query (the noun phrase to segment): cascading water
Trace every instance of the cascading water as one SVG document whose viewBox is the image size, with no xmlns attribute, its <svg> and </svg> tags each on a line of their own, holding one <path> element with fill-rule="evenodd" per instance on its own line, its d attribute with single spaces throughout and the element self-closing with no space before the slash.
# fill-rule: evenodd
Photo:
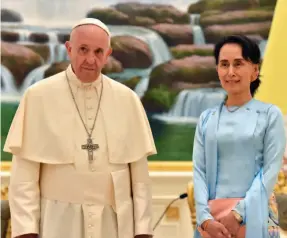
<svg viewBox="0 0 287 238">
<path fill-rule="evenodd" d="M 158 115 L 154 115 L 154 118 L 169 123 L 196 123 L 196 122 L 200 115 L 204 110 L 208 109 L 220 104 L 224 98 L 225 94 L 224 90 L 220 88 L 201 88 L 203 89 L 182 90 L 178 95 L 175 103 L 168 113 Z"/>
<path fill-rule="evenodd" d="M 267 40 L 263 40 L 259 43 L 259 47 L 261 54 L 261 58 L 263 58 L 265 53 L 265 51 L 267 44 Z"/>
<path fill-rule="evenodd" d="M 21 85 L 20 93 L 23 94 L 27 88 L 34 84 L 35 83 L 43 79 L 44 78 L 44 74 L 46 70 L 50 67 L 50 64 L 45 64 L 31 71 L 26 77 L 24 81 L 22 87 Z"/>
<path fill-rule="evenodd" d="M 193 34 L 193 40 L 195 45 L 202 45 L 206 44 L 205 37 L 202 28 L 199 24 L 200 16 L 200 14 L 191 14 L 190 17 L 190 23 L 192 28 Z"/>
<path fill-rule="evenodd" d="M 135 76 L 140 76 L 142 79 L 135 88 L 135 92 L 141 97 L 143 96 L 148 87 L 149 81 L 149 75 L 153 67 L 164 62 L 169 61 L 172 57 L 168 47 L 161 37 L 155 32 L 151 30 L 142 27 L 132 26 L 109 26 L 111 32 L 113 36 L 122 35 L 127 35 L 135 37 L 146 42 L 150 49 L 152 53 L 153 59 L 153 63 L 151 67 L 146 69 L 125 69 L 124 72 L 113 74 L 108 75 L 114 77 L 125 79 L 131 78 Z M 22 87 L 22 92 L 27 87 L 36 82 L 43 79 L 44 72 L 52 63 L 65 61 L 69 60 L 67 54 L 64 44 L 57 44 L 58 39 L 56 39 L 58 33 L 65 33 L 69 32 L 69 28 L 62 29 L 58 27 L 56 33 L 55 29 L 46 29 L 49 37 L 49 43 L 47 44 L 50 50 L 50 56 L 48 60 L 47 65 L 45 65 L 33 70 L 25 79 L 25 82 Z M 15 29 L 14 27 L 13 31 L 23 32 L 23 29 Z M 37 32 L 42 32 L 45 30 L 37 28 Z M 33 31 L 30 26 L 30 31 L 34 32 Z"/>
<path fill-rule="evenodd" d="M 15 80 L 13 75 L 9 70 L 8 68 L 3 65 L 1 65 L 1 94 L 17 94 L 18 92 L 15 84 Z"/>
<path fill-rule="evenodd" d="M 139 76 L 143 78 L 141 80 L 137 85 L 134 91 L 136 92 L 139 97 L 142 97 L 145 93 L 148 87 L 149 83 L 149 75 L 152 69 L 156 66 L 172 59 L 172 56 L 169 49 L 167 45 L 159 35 L 159 34 L 151 30 L 142 27 L 132 26 L 109 26 L 109 30 L 110 29 L 113 36 L 123 35 L 127 35 L 135 37 L 145 42 L 149 47 L 152 53 L 153 59 L 153 63 L 151 67 L 144 70 L 140 69 L 125 69 L 123 73 L 110 74 L 111 77 L 127 78 L 131 78 L 135 76 Z"/>
</svg>

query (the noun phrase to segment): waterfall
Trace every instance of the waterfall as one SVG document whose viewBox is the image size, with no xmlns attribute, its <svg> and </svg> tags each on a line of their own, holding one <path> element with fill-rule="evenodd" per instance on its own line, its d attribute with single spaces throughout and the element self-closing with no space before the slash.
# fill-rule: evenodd
<svg viewBox="0 0 287 238">
<path fill-rule="evenodd" d="M 18 32 L 20 36 L 19 41 L 22 42 L 27 42 L 29 39 L 31 32 L 28 30 L 23 29 L 19 31 Z"/>
<path fill-rule="evenodd" d="M 65 46 L 62 44 L 57 44 L 49 43 L 50 56 L 48 61 L 47 64 L 41 66 L 31 71 L 26 77 L 22 86 L 21 87 L 21 93 L 23 93 L 28 87 L 44 78 L 44 74 L 45 72 L 53 63 L 67 61 L 69 60 L 66 50 Z"/>
<path fill-rule="evenodd" d="M 21 28 L 18 28 L 14 27 L 9 25 L 9 26 L 4 24 L 1 29 L 2 31 L 6 31 L 14 33 L 18 33 L 19 34 L 19 38 L 18 43 L 27 42 L 29 42 L 29 39 L 31 32 L 30 30 L 19 27 Z"/>
<path fill-rule="evenodd" d="M 201 113 L 207 109 L 215 106 L 220 104 L 224 98 L 225 94 L 224 90 L 220 88 L 204 88 L 200 89 L 185 90 L 181 91 L 177 97 L 176 101 L 168 113 L 161 114 L 157 115 L 154 115 L 154 118 L 160 120 L 164 121 L 168 123 L 195 123 L 199 117 Z"/>
<path fill-rule="evenodd" d="M 190 23 L 192 28 L 193 36 L 193 40 L 195 45 L 202 45 L 206 44 L 204 33 L 201 26 L 199 25 L 200 19 L 200 14 L 191 14 L 190 17 Z"/>
<path fill-rule="evenodd" d="M 217 89 L 207 88 L 205 89 L 184 90 L 179 93 L 179 94 L 175 104 L 174 105 L 171 109 L 168 114 L 170 116 L 193 117 L 199 117 L 202 112 L 207 109 L 213 107 L 218 104 L 223 100 L 225 94 L 224 93 L 222 89 Z"/>
<path fill-rule="evenodd" d="M 259 47 L 261 54 L 261 58 L 263 58 L 265 53 L 265 51 L 267 44 L 267 40 L 263 40 L 259 43 Z"/>
<path fill-rule="evenodd" d="M 52 64 L 53 63 L 67 61 L 69 61 L 68 55 L 65 47 L 64 44 L 60 44 L 50 43 L 48 44 L 49 48 L 50 56 L 48 60 L 48 63 Z"/>
<path fill-rule="evenodd" d="M 57 62 L 69 61 L 69 58 L 67 53 L 66 48 L 64 44 L 57 44 L 56 47 L 55 51 L 57 52 L 57 56 L 56 61 Z"/>
<path fill-rule="evenodd" d="M 1 94 L 17 94 L 17 89 L 15 84 L 15 80 L 13 75 L 8 68 L 1 64 Z"/>
<path fill-rule="evenodd" d="M 144 95 L 148 87 L 149 81 L 149 77 L 143 77 L 141 80 L 136 86 L 134 90 L 139 97 L 142 98 Z"/>
<path fill-rule="evenodd" d="M 58 39 L 57 32 L 53 31 L 47 31 L 49 32 L 45 32 L 49 37 L 49 43 L 58 43 Z"/>
<path fill-rule="evenodd" d="M 49 43 L 47 46 L 49 47 L 49 51 L 50 55 L 48 60 L 46 64 L 32 70 L 25 78 L 21 87 L 20 88 L 20 93 L 24 93 L 24 92 L 28 87 L 44 78 L 44 74 L 45 72 L 53 63 L 67 61 L 69 60 L 64 44 L 59 44 Z M 25 42 L 22 42 L 18 44 L 22 44 Z M 7 78 L 7 77 L 8 76 L 4 77 Z"/>
<path fill-rule="evenodd" d="M 172 59 L 172 55 L 167 45 L 164 41 L 159 34 L 152 30 L 141 27 L 133 26 L 109 26 L 112 36 L 127 35 L 135 37 L 145 42 L 149 47 L 151 51 L 153 58 L 153 63 L 151 67 L 145 70 L 139 69 L 126 69 L 121 73 L 111 74 L 110 77 L 130 78 L 136 76 L 142 77 L 141 81 L 139 82 L 134 91 L 136 92 L 139 97 L 142 97 L 145 93 L 148 87 L 149 83 L 149 75 L 152 69 L 153 68 L 158 65 L 168 61 Z"/>
<path fill-rule="evenodd" d="M 152 67 L 154 67 L 158 65 L 168 61 L 172 59 L 172 56 L 167 45 L 159 34 L 154 31 L 143 28 L 140 30 L 146 33 L 144 35 L 140 35 L 139 37 L 148 44 L 152 52 L 153 58 L 153 63 Z"/>
<path fill-rule="evenodd" d="M 54 63 L 56 60 L 56 53 L 57 55 L 56 50 L 56 44 L 50 43 L 48 45 L 49 49 L 49 53 L 50 53 L 48 61 L 48 63 Z"/>
<path fill-rule="evenodd" d="M 35 83 L 43 79 L 44 78 L 44 74 L 47 69 L 51 66 L 50 64 L 46 64 L 41 66 L 37 68 L 36 68 L 29 73 L 26 77 L 23 82 L 23 85 L 21 86 L 20 93 L 24 93 L 26 89 Z"/>
<path fill-rule="evenodd" d="M 115 78 L 119 78 L 120 80 L 129 79 L 136 76 L 142 78 L 136 87 L 135 91 L 141 98 L 145 93 L 149 84 L 149 75 L 152 69 L 156 66 L 172 59 L 172 55 L 169 48 L 165 42 L 158 33 L 152 30 L 143 27 L 133 26 L 114 26 L 110 25 L 109 28 L 111 32 L 112 36 L 120 36 L 128 35 L 139 39 L 145 42 L 148 46 L 151 52 L 152 56 L 152 64 L 149 68 L 145 69 L 124 69 L 124 71 L 120 73 L 113 73 L 109 74 L 110 77 Z M 56 62 L 69 61 L 69 60 L 64 44 L 58 44 L 57 33 L 66 33 L 70 31 L 70 28 L 63 28 L 59 27 L 55 29 L 44 27 L 35 26 L 35 29 L 31 26 L 14 27 L 11 29 L 6 25 L 7 30 L 11 30 L 15 32 L 20 32 L 22 36 L 21 41 L 27 41 L 29 35 L 33 32 L 39 32 L 43 33 L 48 34 L 50 43 L 47 44 L 50 50 L 50 56 L 47 62 L 49 65 Z M 46 68 L 42 66 L 32 71 L 26 78 L 25 81 L 28 80 L 29 81 L 24 83 L 23 88 L 26 88 L 28 84 L 30 86 L 34 82 L 41 80 L 40 77 L 44 75 Z M 35 74 L 37 75 L 37 79 L 35 79 Z M 20 44 L 24 42 L 19 42 Z"/>
<path fill-rule="evenodd" d="M 135 37 L 143 41 L 148 44 L 152 53 L 153 57 L 153 65 L 152 67 L 170 60 L 172 57 L 171 53 L 167 45 L 157 32 L 154 31 L 143 27 L 131 26 L 108 26 L 111 32 L 112 36 L 125 35 L 127 35 Z"/>
<path fill-rule="evenodd" d="M 199 25 L 200 19 L 200 14 L 190 14 L 190 21 L 191 25 Z"/>
</svg>

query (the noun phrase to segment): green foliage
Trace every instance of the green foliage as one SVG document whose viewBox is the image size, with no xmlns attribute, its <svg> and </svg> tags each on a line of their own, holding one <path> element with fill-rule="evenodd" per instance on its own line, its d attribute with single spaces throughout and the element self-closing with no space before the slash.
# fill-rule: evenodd
<svg viewBox="0 0 287 238">
<path fill-rule="evenodd" d="M 1 104 L 1 161 L 10 161 L 12 157 L 11 154 L 2 151 L 6 140 L 6 137 L 9 131 L 10 127 L 11 124 L 15 114 L 18 107 L 18 103 L 7 103 L 2 101 Z"/>
<path fill-rule="evenodd" d="M 247 9 L 251 7 L 252 5 L 250 0 L 213 0 L 211 1 L 206 1 L 205 10 L 220 10 L 224 11 L 231 10 L 236 10 Z"/>
<path fill-rule="evenodd" d="M 176 74 L 177 76 L 175 77 L 181 79 L 181 81 L 196 84 L 204 84 L 217 81 L 217 73 L 215 67 L 198 68 L 194 67 L 195 68 L 181 68 L 177 70 Z"/>
<path fill-rule="evenodd" d="M 133 77 L 133 78 L 123 81 L 122 83 L 131 89 L 134 90 L 136 86 L 139 82 L 141 79 L 140 77 Z"/>
<path fill-rule="evenodd" d="M 213 49 L 194 49 L 190 50 L 184 49 L 179 49 L 175 47 L 172 47 L 171 49 L 172 55 L 173 53 L 174 58 L 179 59 L 184 58 L 190 56 L 196 55 L 201 56 L 212 56 L 213 54 Z"/>
<path fill-rule="evenodd" d="M 188 9 L 188 13 L 192 14 L 199 13 L 203 13 L 205 10 L 205 4 L 206 4 L 204 0 L 200 1 L 190 5 Z"/>
<path fill-rule="evenodd" d="M 274 8 L 276 3 L 276 0 L 259 0 L 261 1 L 255 0 L 202 0 L 198 2 L 190 5 L 188 9 L 188 12 L 192 14 L 193 13 L 202 13 L 206 11 L 213 11 L 217 10 L 222 11 L 240 10 L 244 10 L 253 8 L 266 7 L 266 6 Z"/>
<path fill-rule="evenodd" d="M 130 23 L 131 21 L 132 25 L 143 26 L 149 26 L 157 23 L 156 22 L 154 19 L 147 17 L 135 16 L 133 20 L 133 18 L 130 19 Z"/>
<path fill-rule="evenodd" d="M 216 25 L 221 24 L 219 25 L 231 24 L 252 23 L 259 22 L 272 21 L 273 15 L 273 11 L 259 10 L 244 10 L 246 11 L 238 12 L 234 12 L 230 11 L 223 13 L 218 13 L 214 15 L 206 15 L 200 18 L 200 24 L 204 27 L 210 25 Z"/>
<path fill-rule="evenodd" d="M 259 35 L 265 39 L 267 39 L 268 38 L 271 25 L 271 21 L 267 22 L 261 23 L 254 23 L 253 27 L 246 27 L 243 25 L 239 28 L 233 28 L 232 25 L 223 25 L 219 27 L 215 30 L 216 29 L 209 29 L 209 27 L 208 26 L 205 30 L 205 36 L 207 41 L 211 43 L 215 43 L 219 41 L 222 37 L 233 34 L 257 35 Z M 254 25 L 257 24 L 259 25 Z"/>
<path fill-rule="evenodd" d="M 175 101 L 178 92 L 172 91 L 166 86 L 161 84 L 157 87 L 151 89 L 147 91 L 143 99 L 143 102 L 145 106 L 148 110 L 149 111 L 163 112 L 167 111 L 171 108 Z"/>
<path fill-rule="evenodd" d="M 166 23 L 168 19 L 172 19 L 173 23 L 178 24 L 185 24 L 189 23 L 190 19 L 189 18 L 189 14 L 183 14 L 179 12 L 172 8 L 168 8 L 159 6 L 159 5 L 151 7 L 147 6 L 135 3 L 127 4 L 123 3 L 125 4 L 117 4 L 115 7 L 117 10 L 127 15 L 131 18 L 133 18 L 137 16 L 146 17 L 154 20 L 158 23 Z"/>
<path fill-rule="evenodd" d="M 263 7 L 270 7 L 274 9 L 276 5 L 277 1 L 278 0 L 260 0 L 259 3 L 260 1 L 260 6 Z"/>
<path fill-rule="evenodd" d="M 152 119 L 150 117 L 150 123 L 153 133 L 158 154 L 149 157 L 149 161 L 192 161 L 193 146 L 196 124 L 197 123 L 182 123 L 178 124 L 166 123 Z"/>
</svg>

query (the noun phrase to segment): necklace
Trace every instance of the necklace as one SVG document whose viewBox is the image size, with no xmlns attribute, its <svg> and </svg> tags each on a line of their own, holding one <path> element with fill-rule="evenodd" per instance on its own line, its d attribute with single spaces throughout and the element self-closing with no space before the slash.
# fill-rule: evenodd
<svg viewBox="0 0 287 238">
<path fill-rule="evenodd" d="M 87 143 L 81 146 L 81 147 L 83 150 L 87 150 L 88 154 L 88 159 L 91 164 L 93 161 L 93 152 L 99 148 L 99 145 L 97 144 L 93 144 L 92 138 L 92 134 L 94 129 L 96 120 L 98 115 L 99 110 L 102 96 L 103 88 L 103 78 L 101 78 L 101 91 L 98 105 L 95 118 L 93 124 L 91 131 L 90 133 L 88 129 L 86 126 L 82 117 L 79 109 L 74 96 L 69 80 L 67 73 L 67 71 L 65 71 L 67 81 L 69 86 L 70 92 L 79 115 L 83 125 L 87 133 Z"/>
<path fill-rule="evenodd" d="M 232 113 L 236 111 L 242 107 L 240 106 L 238 106 L 234 109 L 233 110 L 229 109 L 229 107 L 230 106 L 226 105 L 227 100 L 227 96 L 224 100 L 224 105 L 226 106 L 227 112 L 228 110 L 231 114 Z"/>
<path fill-rule="evenodd" d="M 231 110 L 230 111 L 229 106 L 226 105 L 227 110 L 232 113 L 236 111 L 242 107 L 236 107 L 235 109 Z"/>
</svg>

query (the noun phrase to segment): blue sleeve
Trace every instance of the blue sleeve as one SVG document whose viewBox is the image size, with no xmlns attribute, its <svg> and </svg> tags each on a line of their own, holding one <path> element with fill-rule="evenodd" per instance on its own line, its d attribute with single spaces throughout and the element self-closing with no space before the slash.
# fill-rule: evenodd
<svg viewBox="0 0 287 238">
<path fill-rule="evenodd" d="M 206 181 L 206 167 L 205 156 L 204 141 L 202 128 L 205 122 L 208 115 L 209 111 L 205 111 L 200 117 L 196 129 L 194 141 L 193 152 L 193 171 L 194 191 L 194 195 L 196 210 L 197 225 L 200 226 L 205 221 L 209 219 L 213 219 L 210 213 L 208 205 L 209 195 L 208 189 Z"/>
<path fill-rule="evenodd" d="M 263 167 L 263 182 L 268 198 L 268 200 L 273 191 L 276 181 L 277 181 L 279 172 L 282 166 L 283 157 L 285 149 L 286 143 L 286 138 L 284 128 L 284 123 L 282 114 L 279 108 L 273 105 L 270 108 L 268 112 L 268 125 L 265 134 L 264 139 L 263 162 L 264 160 Z M 245 202 L 243 198 L 237 205 L 234 210 L 238 212 L 242 217 L 245 222 Z"/>
</svg>

